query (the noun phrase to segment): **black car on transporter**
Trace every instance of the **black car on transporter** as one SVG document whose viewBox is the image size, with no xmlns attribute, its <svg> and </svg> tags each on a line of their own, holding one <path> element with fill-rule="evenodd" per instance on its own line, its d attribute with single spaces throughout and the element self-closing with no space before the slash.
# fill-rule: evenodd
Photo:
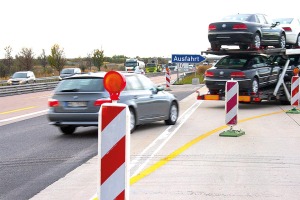
<svg viewBox="0 0 300 200">
<path fill-rule="evenodd" d="M 208 39 L 211 45 L 211 49 L 214 51 L 219 51 L 222 45 L 237 45 L 240 49 L 244 50 L 249 49 L 256 49 L 265 48 L 269 46 L 273 46 L 277 48 L 285 48 L 286 44 L 286 35 L 284 29 L 278 26 L 280 23 L 275 23 L 271 20 L 264 14 L 237 14 L 233 15 L 227 16 L 218 21 L 209 24 L 208 31 Z"/>
<path fill-rule="evenodd" d="M 275 65 L 269 60 L 267 56 L 263 55 L 239 54 L 232 55 L 228 55 L 222 58 L 212 67 L 206 70 L 205 74 L 204 81 L 211 95 L 212 94 L 225 93 L 225 87 L 226 81 L 230 80 L 234 80 L 238 81 L 239 85 L 239 91 L 249 93 L 257 93 L 261 87 L 265 87 L 276 84 L 279 78 L 281 71 L 281 67 Z"/>
</svg>

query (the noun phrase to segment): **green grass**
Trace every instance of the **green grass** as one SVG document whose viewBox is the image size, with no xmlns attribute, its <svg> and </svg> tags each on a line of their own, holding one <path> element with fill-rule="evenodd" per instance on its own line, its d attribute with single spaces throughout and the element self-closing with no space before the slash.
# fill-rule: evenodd
<svg viewBox="0 0 300 200">
<path fill-rule="evenodd" d="M 192 84 L 192 79 L 195 78 L 199 78 L 199 82 L 202 83 L 203 83 L 203 74 L 198 74 L 197 72 L 195 76 L 194 72 L 193 74 L 191 74 L 187 76 L 186 76 L 178 81 L 177 80 L 174 84 L 180 85 L 185 84 Z"/>
</svg>

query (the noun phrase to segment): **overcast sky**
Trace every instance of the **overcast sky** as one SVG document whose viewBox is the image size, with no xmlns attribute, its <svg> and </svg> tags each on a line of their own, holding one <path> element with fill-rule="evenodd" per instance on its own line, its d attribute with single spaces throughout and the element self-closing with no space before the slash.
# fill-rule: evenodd
<svg viewBox="0 0 300 200">
<path fill-rule="evenodd" d="M 12 47 L 14 56 L 23 48 L 31 48 L 36 56 L 40 55 L 43 48 L 48 55 L 52 46 L 58 44 L 63 48 L 66 58 L 85 57 L 95 49 L 103 49 L 105 56 L 122 55 L 133 57 L 137 56 L 144 57 L 169 57 L 173 54 L 198 54 L 209 47 L 207 36 L 208 24 L 228 14 L 245 13 L 264 13 L 272 17 L 286 17 L 292 15 L 300 16 L 299 5 L 299 0 L 287 0 L 283 2 L 271 0 L 254 0 L 248 1 L 236 0 L 114 0 L 0 0 L 1 9 L 0 16 L 1 25 L 0 38 L 0 58 L 4 57 L 5 53 L 4 49 L 7 45 Z"/>
</svg>

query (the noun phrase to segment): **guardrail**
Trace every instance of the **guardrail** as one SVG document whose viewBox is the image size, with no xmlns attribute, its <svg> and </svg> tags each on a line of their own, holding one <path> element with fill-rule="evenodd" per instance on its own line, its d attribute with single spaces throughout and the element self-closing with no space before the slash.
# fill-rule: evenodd
<svg viewBox="0 0 300 200">
<path fill-rule="evenodd" d="M 29 93 L 40 92 L 49 90 L 53 90 L 57 85 L 59 83 L 57 76 L 49 77 L 38 78 L 36 79 L 36 83 L 32 84 L 16 85 L 7 86 L 6 81 L 2 81 L 2 86 L 0 86 L 0 97 L 16 95 Z M 150 73 L 145 75 L 150 78 L 150 77 L 162 75 L 164 74 L 164 72 L 161 72 L 157 73 Z M 180 75 L 179 79 L 192 72 L 185 72 L 184 74 L 180 73 Z"/>
<path fill-rule="evenodd" d="M 49 90 L 53 90 L 57 85 L 59 81 L 51 81 L 53 82 L 36 83 L 32 84 L 18 85 L 8 86 L 4 86 L 0 87 L 0 97 L 16 95 L 21 94 L 31 93 L 45 91 Z"/>
</svg>

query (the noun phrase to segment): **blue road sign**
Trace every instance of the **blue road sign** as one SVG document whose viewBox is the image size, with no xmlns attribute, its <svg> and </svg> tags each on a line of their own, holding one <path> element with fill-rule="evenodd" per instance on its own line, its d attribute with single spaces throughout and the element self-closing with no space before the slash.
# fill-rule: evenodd
<svg viewBox="0 0 300 200">
<path fill-rule="evenodd" d="M 199 63 L 206 59 L 203 56 L 199 55 L 193 55 L 187 54 L 189 55 L 183 54 L 172 54 L 172 62 L 175 63 Z"/>
</svg>

